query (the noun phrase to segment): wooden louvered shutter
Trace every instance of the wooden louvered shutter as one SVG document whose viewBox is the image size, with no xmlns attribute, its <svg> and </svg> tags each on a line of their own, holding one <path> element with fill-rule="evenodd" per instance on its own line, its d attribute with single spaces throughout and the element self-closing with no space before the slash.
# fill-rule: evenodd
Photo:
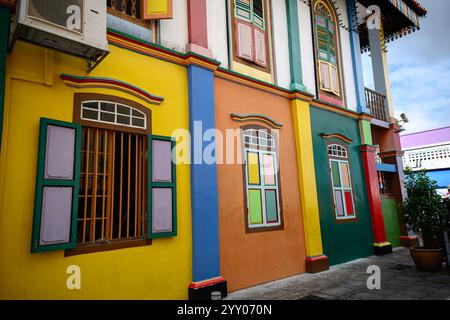
<svg viewBox="0 0 450 320">
<path fill-rule="evenodd" d="M 253 26 L 254 48 L 254 62 L 266 68 L 267 63 L 266 54 L 266 32 L 265 28 L 264 5 L 264 0 L 253 0 L 252 8 L 253 16 Z"/>
<path fill-rule="evenodd" d="M 251 0 L 235 0 L 235 20 L 236 44 L 236 52 L 238 57 L 247 60 L 252 61 L 254 60 L 253 51 L 254 53 L 253 43 L 252 20 L 252 15 Z"/>
<path fill-rule="evenodd" d="M 318 58 L 321 60 L 325 61 L 329 61 L 328 42 L 328 34 L 327 19 L 321 16 L 316 16 L 316 28 L 318 47 Z"/>
</svg>

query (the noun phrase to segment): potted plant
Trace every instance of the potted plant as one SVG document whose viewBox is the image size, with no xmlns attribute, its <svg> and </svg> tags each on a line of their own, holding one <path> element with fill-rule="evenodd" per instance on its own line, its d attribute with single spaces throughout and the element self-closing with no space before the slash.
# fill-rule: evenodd
<svg viewBox="0 0 450 320">
<path fill-rule="evenodd" d="M 429 178 L 425 170 L 414 172 L 408 167 L 405 172 L 405 186 L 407 193 L 407 198 L 400 206 L 400 212 L 403 220 L 413 231 L 422 233 L 423 247 L 414 247 L 410 248 L 411 255 L 418 269 L 424 271 L 436 271 L 441 269 L 444 254 L 441 241 L 441 221 L 445 213 L 445 207 L 440 196 L 436 193 L 437 183 Z"/>
</svg>

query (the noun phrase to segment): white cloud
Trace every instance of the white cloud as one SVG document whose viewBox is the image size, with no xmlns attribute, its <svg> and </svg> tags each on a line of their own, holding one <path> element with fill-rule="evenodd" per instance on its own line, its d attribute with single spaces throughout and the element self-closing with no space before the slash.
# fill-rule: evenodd
<svg viewBox="0 0 450 320">
<path fill-rule="evenodd" d="M 417 32 L 395 41 L 388 46 L 388 56 L 393 103 L 396 116 L 402 113 L 406 113 L 410 119 L 410 123 L 404 126 L 410 133 L 450 125 L 450 39 L 448 35 L 450 29 L 446 20 L 446 16 L 450 10 L 450 0 L 424 0 L 420 2 L 429 10 L 426 20 L 422 20 L 422 28 Z M 366 86 L 373 89 L 372 65 L 368 54 L 363 54 L 363 68 Z"/>
</svg>

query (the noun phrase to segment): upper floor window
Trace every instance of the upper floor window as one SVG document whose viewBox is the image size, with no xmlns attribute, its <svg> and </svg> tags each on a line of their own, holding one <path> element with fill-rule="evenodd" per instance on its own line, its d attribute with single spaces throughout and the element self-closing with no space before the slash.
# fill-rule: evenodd
<svg viewBox="0 0 450 320">
<path fill-rule="evenodd" d="M 281 212 L 279 188 L 278 163 L 278 158 L 275 139 L 271 132 L 267 129 L 256 127 L 243 130 L 243 136 L 245 160 L 245 188 L 247 203 L 247 225 L 249 229 L 275 227 L 281 226 Z"/>
<path fill-rule="evenodd" d="M 270 27 L 268 10 L 269 4 L 267 0 L 231 0 L 232 5 L 233 51 L 233 60 L 237 62 L 242 63 L 261 70 L 268 73 L 270 72 L 269 35 L 268 31 Z"/>
<path fill-rule="evenodd" d="M 131 18 L 133 18 L 137 20 L 141 20 L 142 18 L 142 1 L 138 0 L 107 0 L 107 5 L 109 9 L 108 11 L 111 12 L 116 12 L 114 13 L 125 15 Z"/>
<path fill-rule="evenodd" d="M 347 148 L 339 144 L 328 144 L 327 150 L 329 161 L 331 178 L 335 216 L 337 220 L 343 220 L 354 219 L 356 218 L 356 214 L 354 205 L 353 190 L 350 171 L 348 152 Z"/>
<path fill-rule="evenodd" d="M 149 42 L 155 43 L 159 43 L 159 26 L 156 20 L 152 20 L 144 19 L 144 15 L 145 9 L 144 0 L 107 0 L 107 11 L 109 15 L 107 22 L 108 24 L 108 28 L 127 34 Z"/>
<path fill-rule="evenodd" d="M 317 59 L 320 90 L 340 97 L 339 57 L 338 56 L 339 49 L 338 42 L 338 25 L 336 15 L 330 4 L 325 0 L 319 0 L 314 2 L 315 32 L 317 55 Z"/>
</svg>

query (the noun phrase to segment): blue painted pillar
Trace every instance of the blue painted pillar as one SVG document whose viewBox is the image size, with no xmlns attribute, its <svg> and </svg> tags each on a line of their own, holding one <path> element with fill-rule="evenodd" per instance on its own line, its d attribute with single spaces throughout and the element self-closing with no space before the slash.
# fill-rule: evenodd
<svg viewBox="0 0 450 320">
<path fill-rule="evenodd" d="M 218 217 L 218 203 L 217 170 L 216 163 L 206 164 L 202 156 L 205 145 L 212 146 L 216 141 L 209 141 L 203 142 L 202 136 L 206 130 L 215 128 L 214 78 L 213 71 L 194 65 L 187 66 L 188 76 L 189 104 L 191 143 L 191 194 L 193 251 L 192 256 L 192 282 L 189 287 L 189 299 L 209 299 L 211 291 L 221 291 L 224 297 L 226 293 L 226 283 L 220 274 L 219 232 Z"/>
<path fill-rule="evenodd" d="M 357 111 L 363 113 L 369 114 L 370 112 L 366 104 L 364 89 L 365 88 L 363 75 L 361 55 L 359 35 L 356 31 L 357 27 L 357 20 L 356 5 L 355 0 L 347 0 L 347 6 L 348 20 L 350 36 L 350 42 L 352 57 L 353 69 L 355 82 L 355 86 L 357 102 Z"/>
</svg>

